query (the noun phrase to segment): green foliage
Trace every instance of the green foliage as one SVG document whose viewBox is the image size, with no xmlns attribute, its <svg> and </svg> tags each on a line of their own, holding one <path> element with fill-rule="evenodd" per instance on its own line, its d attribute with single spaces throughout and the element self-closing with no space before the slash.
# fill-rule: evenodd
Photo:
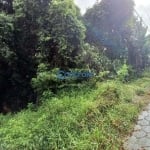
<svg viewBox="0 0 150 150">
<path fill-rule="evenodd" d="M 87 27 L 87 38 L 86 38 L 88 42 L 97 46 L 100 47 L 104 46 L 106 55 L 111 59 L 117 59 L 126 58 L 127 56 L 127 52 L 125 38 L 126 40 L 125 34 L 127 37 L 126 31 L 130 30 L 128 27 L 128 22 L 133 15 L 133 7 L 134 5 L 132 0 L 122 0 L 124 1 L 116 0 L 102 0 L 94 5 L 93 8 L 88 9 L 85 15 L 84 16 L 85 23 Z M 130 35 L 130 33 L 127 34 Z"/>
<path fill-rule="evenodd" d="M 87 149 L 92 150 L 93 148 L 97 150 L 102 149 L 120 149 L 122 144 L 123 137 L 130 133 L 133 124 L 141 108 L 139 104 L 135 104 L 131 101 L 127 101 L 128 98 L 132 99 L 135 93 L 139 86 L 144 87 L 150 80 L 147 80 L 143 83 L 144 79 L 141 79 L 135 83 L 129 84 L 123 84 L 118 81 L 111 81 L 98 83 L 98 88 L 90 88 L 88 87 L 80 89 L 64 91 L 60 91 L 57 96 L 48 96 L 48 91 L 44 94 L 46 94 L 45 100 L 41 106 L 37 109 L 35 109 L 34 105 L 30 104 L 28 110 L 24 110 L 16 115 L 4 117 L 0 115 L 0 145 L 1 149 L 7 149 L 11 150 L 18 149 L 45 149 L 43 150 L 52 149 Z"/>
<path fill-rule="evenodd" d="M 140 96 L 144 95 L 145 93 L 144 89 L 137 89 L 136 92 L 137 95 Z"/>
<path fill-rule="evenodd" d="M 110 59 L 114 60 L 117 59 L 121 60 L 126 59 L 128 60 L 128 64 L 132 66 L 137 72 L 139 72 L 149 64 L 149 56 L 148 43 L 149 36 L 146 36 L 147 31 L 147 27 L 144 26 L 141 18 L 138 17 L 133 14 L 134 10 L 134 4 L 133 0 L 102 0 L 94 5 L 92 8 L 88 9 L 85 15 L 84 16 L 84 20 L 87 28 L 86 37 L 86 41 L 95 46 L 99 48 L 102 52 L 104 51 L 106 56 Z"/>
<path fill-rule="evenodd" d="M 134 16 L 133 15 L 130 25 L 130 30 L 132 34 L 131 36 L 127 38 L 128 48 L 128 63 L 138 72 L 142 71 L 140 70 L 146 67 L 146 63 L 148 59 L 147 58 L 144 53 L 146 52 L 145 45 L 146 39 L 147 27 L 144 26 L 142 22 L 142 19 L 141 18 L 137 18 Z"/>
<path fill-rule="evenodd" d="M 0 95 L 0 106 L 2 109 L 5 101 L 13 109 L 25 107 L 29 101 L 36 102 L 36 96 L 41 96 L 44 91 L 51 90 L 55 93 L 61 88 L 78 87 L 83 86 L 80 84 L 87 82 L 88 86 L 93 86 L 98 81 L 102 81 L 108 78 L 114 78 L 117 70 L 117 72 L 124 59 L 128 59 L 128 64 L 132 66 L 137 72 L 141 72 L 141 68 L 146 67 L 149 63 L 149 36 L 146 36 L 147 29 L 143 26 L 142 21 L 133 15 L 134 6 L 133 1 L 126 0 L 122 1 L 118 0 L 103 0 L 100 2 L 95 4 L 93 8 L 87 10 L 86 14 L 82 18 L 79 8 L 74 4 L 73 0 L 26 0 L 1 0 L 0 3 L 0 91 L 2 91 Z M 95 74 L 96 78 L 73 78 L 61 81 L 56 78 L 56 71 L 59 70 L 55 68 L 59 68 L 69 72 L 79 70 L 79 72 L 89 71 Z M 123 81 L 126 75 L 124 67 L 119 73 L 118 78 Z M 39 65 L 43 64 L 47 64 L 47 69 Z M 115 61 L 119 61 L 116 66 Z"/>
<path fill-rule="evenodd" d="M 149 78 L 150 76 L 149 71 L 150 73 L 150 68 L 149 67 L 145 69 L 142 74 L 142 77 L 146 77 Z"/>
<path fill-rule="evenodd" d="M 143 57 L 143 65 L 146 67 L 148 67 L 150 63 L 149 59 L 150 47 L 150 35 L 147 35 L 144 39 L 144 43 L 143 48 L 141 52 Z"/>
<path fill-rule="evenodd" d="M 120 81 L 124 82 L 128 80 L 129 73 L 128 70 L 129 67 L 125 64 L 117 71 L 117 76 Z"/>
<path fill-rule="evenodd" d="M 56 68 L 51 70 L 48 70 L 48 67 L 44 64 L 43 63 L 39 65 L 37 71 L 37 77 L 32 79 L 32 85 L 35 90 L 38 94 L 39 95 L 43 94 L 44 91 L 54 89 L 58 86 L 59 80 L 57 78 L 57 72 L 60 70 Z"/>
<path fill-rule="evenodd" d="M 110 71 L 102 71 L 104 72 L 100 72 L 98 76 L 101 80 L 104 80 L 108 78 L 110 73 Z"/>
<path fill-rule="evenodd" d="M 146 36 L 146 29 L 138 19 L 133 16 L 133 1 L 129 0 L 103 0 L 99 3 L 95 4 L 94 7 L 88 10 L 84 17 L 84 24 L 79 10 L 72 0 L 6 0 L 1 0 L 0 3 L 0 98 L 0 112 L 9 107 L 14 111 L 27 107 L 28 108 L 16 114 L 4 116 L 0 115 L 0 149 L 5 150 L 33 150 L 63 149 L 66 150 L 85 150 L 120 149 L 122 137 L 126 135 L 130 130 L 140 108 L 139 104 L 133 104 L 132 99 L 135 94 L 139 95 L 144 94 L 144 90 L 149 87 L 148 73 L 144 74 L 144 78 L 134 83 L 122 84 L 120 81 L 124 82 L 129 80 L 129 76 L 132 71 L 131 67 L 123 63 L 123 59 L 128 59 L 128 64 L 138 71 L 149 64 L 149 55 L 150 37 Z M 90 72 L 97 76 L 90 78 L 88 77 L 84 78 L 80 76 L 76 77 L 69 77 L 61 81 L 57 76 L 60 69 L 69 72 Z M 105 80 L 116 75 L 118 80 L 107 81 Z M 42 105 L 35 105 L 40 103 Z"/>
<path fill-rule="evenodd" d="M 35 78 L 32 78 L 31 84 L 37 94 L 39 100 L 39 98 L 45 99 L 42 97 L 50 97 L 48 96 L 55 94 L 53 93 L 57 93 L 58 89 L 62 89 L 65 88 L 69 89 L 72 87 L 80 87 L 83 82 L 87 84 L 87 86 L 90 86 L 91 83 L 93 86 L 93 82 L 90 82 L 90 78 L 94 78 L 94 72 L 93 74 L 90 70 L 84 69 L 70 69 L 63 72 L 72 73 L 72 72 L 80 74 L 85 73 L 90 73 L 90 71 L 92 76 L 82 77 L 82 75 L 80 75 L 67 77 L 66 78 L 62 73 L 62 77 L 65 77 L 63 80 L 63 78 L 61 79 L 59 78 L 60 74 L 59 73 L 60 69 L 58 68 L 52 69 L 48 69 L 50 68 L 49 65 L 42 63 L 38 66 L 37 73 L 37 74 Z M 88 83 L 89 82 L 89 85 Z"/>
<path fill-rule="evenodd" d="M 85 27 L 80 18 L 79 10 L 78 9 L 74 4 L 72 0 L 60 1 L 62 0 L 53 0 L 51 4 L 46 18 L 44 19 L 42 27 L 40 32 L 39 33 L 40 41 L 41 45 L 40 48 L 40 52 L 43 56 L 45 61 L 50 64 L 51 67 L 64 68 L 71 68 L 76 67 L 79 62 L 80 55 L 82 55 L 83 44 L 85 35 Z"/>
<path fill-rule="evenodd" d="M 92 81 L 96 83 L 97 82 L 101 82 L 106 80 L 110 78 L 110 72 L 108 71 L 104 71 L 97 73 L 93 79 L 92 77 Z"/>
<path fill-rule="evenodd" d="M 110 70 L 111 66 L 112 68 L 111 62 L 101 51 L 101 50 L 94 46 L 89 45 L 91 44 L 85 43 L 84 46 L 83 56 L 82 58 L 83 64 L 85 64 L 84 68 L 85 67 L 88 68 L 98 74 L 100 72 L 101 72 L 105 71 Z"/>
<path fill-rule="evenodd" d="M 4 13 L 0 13 L 0 55 L 1 61 L 5 61 L 10 64 L 11 63 L 11 59 L 13 59 L 13 56 L 16 54 L 10 49 L 9 45 L 10 47 L 10 42 L 12 46 L 13 44 L 13 39 L 12 41 L 13 35 L 13 33 L 14 29 L 12 17 L 7 15 Z"/>
<path fill-rule="evenodd" d="M 51 88 L 56 89 L 57 83 L 53 70 L 58 67 L 69 68 L 75 68 L 79 62 L 79 58 L 82 53 L 83 46 L 85 34 L 85 28 L 81 20 L 79 9 L 75 5 L 72 0 L 63 1 L 57 0 L 58 1 L 44 0 L 45 1 L 37 0 L 14 0 L 12 4 L 12 1 L 5 2 L 1 1 L 0 4 L 0 9 L 2 10 L 0 13 L 0 82 L 2 86 L 0 89 L 4 91 L 0 96 L 3 102 L 7 100 L 14 108 L 25 107 L 30 100 L 35 102 L 36 96 L 31 85 L 31 79 L 36 77 L 37 66 L 41 63 L 48 63 L 51 71 L 46 72 L 42 72 L 38 74 L 38 79 L 34 81 L 35 91 L 41 94 L 44 90 Z M 3 105 L 1 101 L 0 105 Z M 51 82 L 46 82 L 49 80 Z"/>
</svg>

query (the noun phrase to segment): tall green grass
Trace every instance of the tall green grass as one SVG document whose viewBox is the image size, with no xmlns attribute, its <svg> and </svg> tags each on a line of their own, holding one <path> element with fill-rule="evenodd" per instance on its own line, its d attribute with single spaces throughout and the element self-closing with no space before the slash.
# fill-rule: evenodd
<svg viewBox="0 0 150 150">
<path fill-rule="evenodd" d="M 138 90 L 144 90 L 149 87 L 150 83 L 150 77 L 145 77 L 128 84 L 123 84 L 118 81 L 108 81 L 97 83 L 97 86 L 92 88 L 87 86 L 81 88 L 71 89 L 67 89 L 59 92 L 56 96 L 44 97 L 43 103 L 38 109 L 34 108 L 31 104 L 27 110 L 23 110 L 16 114 L 4 116 L 0 115 L 0 150 L 118 150 L 121 148 L 123 139 L 131 130 L 137 117 L 139 112 L 144 104 L 137 103 L 133 103 L 132 99 L 135 95 Z"/>
</svg>

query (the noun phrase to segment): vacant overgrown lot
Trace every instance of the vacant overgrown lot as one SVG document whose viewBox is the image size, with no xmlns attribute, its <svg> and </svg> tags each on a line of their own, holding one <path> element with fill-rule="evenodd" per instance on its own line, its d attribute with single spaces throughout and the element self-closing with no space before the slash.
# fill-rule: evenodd
<svg viewBox="0 0 150 150">
<path fill-rule="evenodd" d="M 30 104 L 27 110 L 23 110 L 16 114 L 11 114 L 4 116 L 0 114 L 0 150 L 21 150 L 19 149 L 27 150 L 84 150 L 120 150 L 123 140 L 131 131 L 139 113 L 142 109 L 149 101 L 146 99 L 142 99 L 150 87 L 150 80 L 149 73 L 145 73 L 143 77 L 128 84 L 124 84 L 116 80 L 111 81 L 99 82 L 95 87 L 91 87 L 86 85 L 80 86 L 77 88 L 70 88 L 65 90 L 61 90 L 56 96 L 49 94 L 48 93 L 44 95 L 42 104 L 37 109 L 34 105 Z M 135 95 L 141 96 L 141 99 L 136 100 L 134 99 Z"/>
</svg>

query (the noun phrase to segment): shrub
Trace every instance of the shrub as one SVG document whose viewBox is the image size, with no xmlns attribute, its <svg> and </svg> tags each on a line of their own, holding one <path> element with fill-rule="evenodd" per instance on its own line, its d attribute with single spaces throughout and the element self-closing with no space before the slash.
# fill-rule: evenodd
<svg viewBox="0 0 150 150">
<path fill-rule="evenodd" d="M 42 95 L 44 91 L 52 90 L 52 91 L 56 90 L 56 88 L 60 85 L 61 81 L 57 79 L 57 73 L 59 69 L 57 68 L 50 70 L 48 70 L 48 66 L 47 65 L 42 63 L 43 64 L 41 64 L 38 66 L 37 75 L 35 78 L 33 78 L 31 82 L 32 86 L 37 94 L 39 99 L 40 96 L 41 98 L 41 94 Z"/>
<path fill-rule="evenodd" d="M 117 77 L 120 81 L 124 82 L 128 81 L 129 72 L 128 71 L 129 67 L 125 64 L 123 65 L 122 66 L 117 72 Z"/>
<path fill-rule="evenodd" d="M 51 97 L 53 93 L 57 93 L 58 90 L 65 88 L 69 88 L 74 87 L 72 88 L 78 87 L 83 84 L 87 84 L 88 83 L 93 85 L 93 82 L 86 82 L 89 81 L 94 75 L 94 73 L 89 70 L 85 69 L 68 69 L 66 72 L 64 69 L 64 73 L 72 74 L 71 73 L 71 72 L 78 73 L 78 75 L 72 76 L 74 75 L 68 76 L 64 76 L 62 73 L 62 76 L 61 75 L 59 72 L 60 72 L 60 68 L 48 69 L 48 65 L 42 63 L 42 64 L 39 65 L 37 71 L 37 76 L 34 78 L 33 78 L 31 82 L 32 86 L 37 94 L 38 101 L 41 97 L 45 97 L 41 99 L 45 99 L 47 97 Z M 82 74 L 85 73 L 89 74 L 89 76 L 83 77 Z M 58 77 L 63 77 L 61 78 Z"/>
<path fill-rule="evenodd" d="M 85 65 L 85 66 L 83 67 L 88 68 L 93 71 L 97 74 L 100 72 L 106 71 L 110 69 L 111 67 L 112 69 L 112 65 L 110 60 L 104 55 L 102 51 L 103 51 L 102 49 L 98 49 L 97 47 L 89 45 L 87 42 L 85 45 L 84 43 L 84 51 L 82 60 Z"/>
</svg>

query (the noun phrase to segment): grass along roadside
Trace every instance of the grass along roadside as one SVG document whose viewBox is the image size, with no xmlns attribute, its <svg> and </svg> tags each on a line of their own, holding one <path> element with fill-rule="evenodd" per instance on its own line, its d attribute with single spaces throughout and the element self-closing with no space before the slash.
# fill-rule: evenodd
<svg viewBox="0 0 150 150">
<path fill-rule="evenodd" d="M 97 87 L 92 89 L 87 87 L 80 89 L 73 90 L 60 92 L 57 97 L 45 98 L 43 105 L 39 107 L 37 111 L 32 111 L 32 106 L 29 110 L 24 110 L 16 115 L 0 116 L 0 150 L 21 150 L 19 149 L 27 150 L 85 150 L 119 150 L 125 137 L 130 133 L 133 127 L 139 113 L 146 104 L 150 102 L 147 92 L 150 87 L 150 78 L 147 73 L 144 77 L 133 82 L 132 83 L 124 84 L 118 81 L 109 81 L 105 82 L 97 83 Z M 135 99 L 134 97 L 138 97 Z"/>
</svg>

